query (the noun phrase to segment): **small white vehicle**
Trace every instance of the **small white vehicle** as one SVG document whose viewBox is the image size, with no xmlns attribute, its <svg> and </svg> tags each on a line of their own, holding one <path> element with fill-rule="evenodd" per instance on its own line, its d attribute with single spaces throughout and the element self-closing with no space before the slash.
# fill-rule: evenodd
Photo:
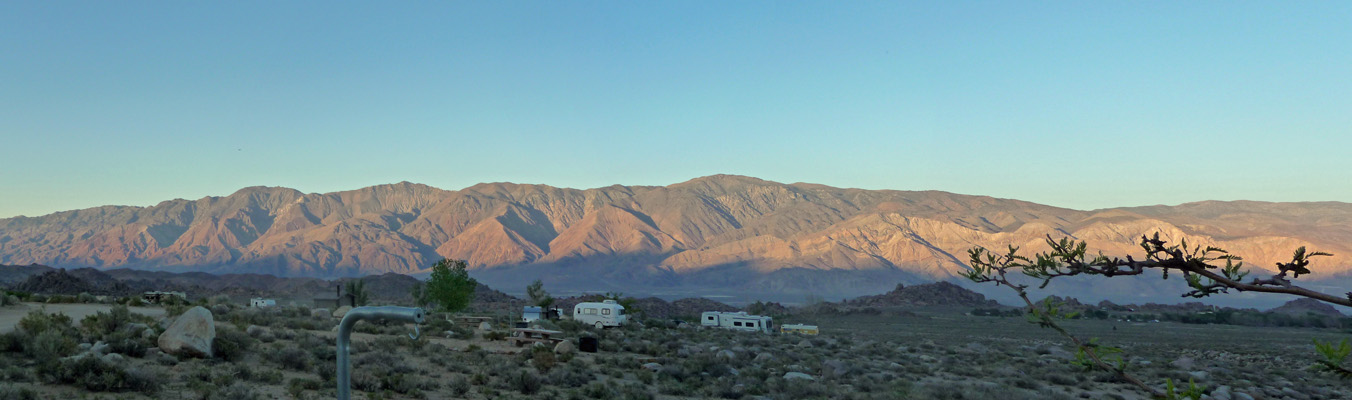
<svg viewBox="0 0 1352 400">
<path fill-rule="evenodd" d="M 772 318 L 767 316 L 750 315 L 745 312 L 726 312 L 711 311 L 702 313 L 701 318 L 701 326 L 706 327 L 715 327 L 733 330 L 745 331 L 774 332 L 774 326 Z"/>
<path fill-rule="evenodd" d="M 592 325 L 600 329 L 611 326 L 623 326 L 627 321 L 628 317 L 625 313 L 625 308 L 613 300 L 605 300 L 602 302 L 585 302 L 577 304 L 574 308 L 572 316 L 574 320 L 585 324 Z"/>
<path fill-rule="evenodd" d="M 254 298 L 250 301 L 250 307 L 273 307 L 277 305 L 274 299 Z"/>
</svg>

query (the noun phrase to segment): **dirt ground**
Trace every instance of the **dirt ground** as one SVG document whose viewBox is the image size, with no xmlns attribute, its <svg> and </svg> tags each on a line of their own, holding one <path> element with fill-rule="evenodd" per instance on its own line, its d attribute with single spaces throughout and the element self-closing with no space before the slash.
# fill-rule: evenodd
<svg viewBox="0 0 1352 400">
<path fill-rule="evenodd" d="M 21 305 L 9 307 L 0 307 L 0 333 L 12 331 L 21 319 L 33 310 L 45 309 L 48 313 L 62 313 L 71 317 L 73 321 L 77 322 L 90 315 L 100 312 L 106 312 L 113 307 L 109 304 L 56 304 L 34 303 L 21 303 Z M 131 312 L 158 318 L 165 315 L 165 310 L 161 308 L 139 307 L 128 307 Z"/>
</svg>

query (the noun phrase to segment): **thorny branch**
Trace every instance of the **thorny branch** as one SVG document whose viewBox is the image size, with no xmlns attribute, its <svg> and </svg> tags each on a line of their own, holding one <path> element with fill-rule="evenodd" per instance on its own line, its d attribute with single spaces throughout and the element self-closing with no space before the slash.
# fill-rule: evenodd
<svg viewBox="0 0 1352 400">
<path fill-rule="evenodd" d="M 1100 253 L 1092 258 L 1087 258 L 1087 242 L 1067 239 L 1053 240 L 1049 234 L 1046 240 L 1052 251 L 1035 254 L 1033 260 L 1018 254 L 1019 247 L 1009 246 L 1007 254 L 998 254 L 979 247 L 969 250 L 971 268 L 966 277 L 978 283 L 989 282 L 1007 286 L 1016 292 L 1034 314 L 1040 325 L 1052 328 L 1073 342 L 1091 361 L 1094 366 L 1116 373 L 1119 377 L 1159 398 L 1172 397 L 1172 393 L 1165 393 L 1150 387 L 1125 372 L 1124 365 L 1113 366 L 1103 361 L 1092 342 L 1086 344 L 1055 323 L 1053 315 L 1039 310 L 1027 296 L 1028 285 L 1012 283 L 1007 276 L 1009 269 L 1016 269 L 1028 276 L 1042 281 L 1038 288 L 1045 288 L 1053 278 L 1080 275 L 1101 275 L 1106 277 L 1139 275 L 1150 269 L 1159 269 L 1166 280 L 1171 270 L 1181 274 L 1192 289 L 1182 296 L 1200 298 L 1233 290 L 1292 294 L 1352 308 L 1352 293 L 1339 297 L 1295 286 L 1290 280 L 1312 272 L 1308 269 L 1310 258 L 1332 254 L 1321 252 L 1307 252 L 1303 246 L 1295 250 L 1291 262 L 1277 263 L 1278 273 L 1266 279 L 1253 278 L 1247 284 L 1243 280 L 1250 272 L 1242 270 L 1242 259 L 1216 247 L 1188 246 L 1185 239 L 1178 245 L 1169 245 L 1155 233 L 1153 237 L 1142 236 L 1140 245 L 1145 252 L 1145 259 L 1108 257 Z M 1329 370 L 1348 371 L 1331 360 Z M 1213 264 L 1224 260 L 1224 265 Z"/>
<path fill-rule="evenodd" d="M 1056 323 L 1052 315 L 1039 309 L 1029 298 L 1026 291 L 1027 285 L 1011 283 L 1005 274 L 1009 268 L 1014 267 L 1019 260 L 1028 261 L 1015 253 L 1017 248 L 1011 247 L 1010 253 L 1004 256 L 997 256 L 989 253 L 987 274 L 977 275 L 968 275 L 971 280 L 981 283 L 993 281 L 997 285 L 1004 285 L 1014 290 L 1025 303 L 1032 314 L 1037 318 L 1039 325 L 1053 329 L 1069 340 L 1084 354 L 1088 357 L 1095 366 L 1104 370 L 1111 371 L 1124 380 L 1158 398 L 1167 397 L 1164 393 L 1147 385 L 1138 379 L 1126 373 L 1122 365 L 1114 366 L 1104 361 L 1097 353 L 1094 346 L 1088 344 L 1073 335 Z M 971 253 L 974 260 L 973 267 L 977 265 L 976 259 L 982 254 L 974 248 Z"/>
</svg>

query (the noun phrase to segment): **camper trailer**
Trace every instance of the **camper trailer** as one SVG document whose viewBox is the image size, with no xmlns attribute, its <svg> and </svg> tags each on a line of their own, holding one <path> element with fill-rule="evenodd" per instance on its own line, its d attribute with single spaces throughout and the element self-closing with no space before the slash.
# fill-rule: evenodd
<svg viewBox="0 0 1352 400">
<path fill-rule="evenodd" d="M 780 327 L 780 333 L 789 333 L 805 335 L 819 335 L 819 330 L 816 325 L 796 324 L 785 324 Z"/>
<path fill-rule="evenodd" d="M 554 308 L 545 309 L 538 306 L 524 306 L 522 313 L 522 322 L 530 322 L 541 319 L 554 320 L 559 320 L 562 313 L 562 309 Z"/>
<path fill-rule="evenodd" d="M 744 312 L 726 312 L 710 311 L 702 313 L 701 318 L 701 326 L 708 327 L 715 327 L 733 330 L 747 331 L 774 332 L 772 318 L 767 316 L 751 315 Z"/>
<path fill-rule="evenodd" d="M 250 307 L 273 307 L 277 305 L 274 299 L 252 298 L 250 301 Z"/>
<path fill-rule="evenodd" d="M 619 326 L 624 325 L 627 321 L 628 317 L 625 313 L 625 308 L 613 300 L 605 300 L 602 302 L 585 302 L 577 304 L 574 308 L 573 313 L 573 319 L 581 323 L 597 327 L 598 329 L 611 326 Z"/>
</svg>

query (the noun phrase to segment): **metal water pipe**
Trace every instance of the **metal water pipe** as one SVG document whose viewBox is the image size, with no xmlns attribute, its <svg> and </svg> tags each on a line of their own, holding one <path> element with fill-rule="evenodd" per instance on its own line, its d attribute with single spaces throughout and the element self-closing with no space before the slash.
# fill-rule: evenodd
<svg viewBox="0 0 1352 400">
<path fill-rule="evenodd" d="M 356 307 L 347 312 L 340 322 L 337 337 L 337 369 L 336 373 L 337 383 L 337 399 L 342 400 L 350 400 L 350 378 L 351 370 L 349 358 L 349 351 L 350 335 L 353 327 L 357 322 L 362 320 L 408 322 L 414 323 L 414 333 L 410 334 L 410 338 L 417 339 L 418 335 L 417 324 L 423 323 L 425 318 L 425 311 L 420 308 L 389 306 L 382 306 L 378 307 Z"/>
</svg>

